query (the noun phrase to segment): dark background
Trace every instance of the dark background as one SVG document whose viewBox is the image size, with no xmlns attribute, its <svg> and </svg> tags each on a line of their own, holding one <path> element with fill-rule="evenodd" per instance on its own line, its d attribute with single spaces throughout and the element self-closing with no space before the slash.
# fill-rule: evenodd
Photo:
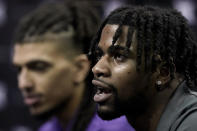
<svg viewBox="0 0 197 131">
<path fill-rule="evenodd" d="M 64 0 L 0 0 L 0 131 L 35 131 L 42 122 L 33 119 L 30 115 L 28 111 L 27 107 L 24 106 L 22 98 L 17 86 L 16 74 L 11 64 L 12 46 L 13 33 L 20 18 L 25 14 L 29 12 L 34 9 L 41 4 L 47 2 L 60 1 Z M 197 4 L 195 0 L 118 0 L 89 0 L 95 2 L 95 5 L 102 5 L 96 8 L 99 9 L 101 14 L 103 18 L 112 10 L 117 7 L 121 5 L 128 4 L 134 4 L 143 5 L 148 3 L 154 5 L 171 7 L 176 8 L 181 11 L 186 18 L 188 18 L 190 25 L 195 33 L 197 30 Z"/>
</svg>

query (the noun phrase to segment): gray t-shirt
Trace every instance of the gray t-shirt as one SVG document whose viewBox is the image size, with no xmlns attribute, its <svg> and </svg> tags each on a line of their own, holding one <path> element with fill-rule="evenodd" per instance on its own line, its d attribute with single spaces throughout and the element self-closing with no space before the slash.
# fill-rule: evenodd
<svg viewBox="0 0 197 131">
<path fill-rule="evenodd" d="M 172 96 L 161 117 L 156 131 L 197 131 L 197 92 L 193 91 L 189 89 L 184 80 L 176 90 Z"/>
</svg>

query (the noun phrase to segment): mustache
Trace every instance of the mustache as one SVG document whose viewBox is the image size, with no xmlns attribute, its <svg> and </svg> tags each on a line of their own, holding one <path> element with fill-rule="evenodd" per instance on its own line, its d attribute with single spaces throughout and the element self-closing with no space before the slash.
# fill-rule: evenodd
<svg viewBox="0 0 197 131">
<path fill-rule="evenodd" d="M 97 78 L 92 79 L 95 80 L 105 84 L 106 85 L 110 88 L 111 88 L 112 91 L 116 91 L 116 89 L 113 84 L 108 83 L 104 81 Z M 95 89 L 97 88 L 95 87 L 94 85 Z"/>
</svg>

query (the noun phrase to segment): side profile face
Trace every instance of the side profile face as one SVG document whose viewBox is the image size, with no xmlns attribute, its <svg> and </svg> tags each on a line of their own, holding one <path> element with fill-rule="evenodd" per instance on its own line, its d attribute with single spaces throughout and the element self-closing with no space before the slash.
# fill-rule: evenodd
<svg viewBox="0 0 197 131">
<path fill-rule="evenodd" d="M 57 49 L 56 44 L 48 42 L 43 43 L 34 43 L 16 44 L 14 48 L 13 63 L 16 67 L 18 71 L 18 86 L 24 98 L 24 102 L 29 108 L 32 115 L 38 116 L 55 109 L 56 108 L 67 102 L 71 99 L 74 92 L 74 88 L 73 88 L 75 80 L 74 76 L 75 72 L 75 67 L 72 61 L 66 59 L 65 55 Z"/>
<path fill-rule="evenodd" d="M 123 26 L 123 33 L 114 45 L 115 49 L 110 51 L 110 48 L 113 48 L 112 43 L 113 37 L 119 25 L 106 24 L 102 31 L 101 37 L 96 50 L 97 58 L 97 62 L 92 69 L 94 76 L 93 83 L 97 89 L 97 91 L 94 97 L 94 101 L 98 103 L 98 112 L 103 119 L 112 119 L 128 112 L 128 111 L 132 112 L 132 110 L 136 113 L 135 111 L 140 111 L 143 106 L 140 104 L 146 103 L 146 99 L 148 95 L 151 95 L 151 89 L 146 87 L 152 86 L 152 73 L 144 73 L 143 70 L 139 72 L 136 70 L 137 42 L 135 36 L 135 32 L 133 38 L 133 42 L 129 48 L 128 52 L 126 52 L 126 45 L 125 45 L 127 38 L 127 34 L 128 26 Z M 143 69 L 143 63 L 141 67 Z"/>
</svg>

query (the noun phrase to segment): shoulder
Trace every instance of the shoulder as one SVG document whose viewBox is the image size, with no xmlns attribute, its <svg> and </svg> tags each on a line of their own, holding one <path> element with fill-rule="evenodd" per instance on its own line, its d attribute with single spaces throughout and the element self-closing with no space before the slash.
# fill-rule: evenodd
<svg viewBox="0 0 197 131">
<path fill-rule="evenodd" d="M 195 110 L 192 112 L 191 112 L 185 116 L 183 116 L 183 118 L 180 122 L 178 127 L 176 131 L 196 131 L 197 129 L 197 109 Z"/>
<path fill-rule="evenodd" d="M 191 126 L 186 128 L 197 129 L 197 128 L 193 126 L 197 126 L 194 124 L 193 123 L 189 124 L 190 122 L 188 121 L 196 121 L 197 123 L 197 96 L 195 91 L 190 91 L 185 82 L 183 82 L 177 89 L 169 101 L 162 115 L 158 124 L 157 131 L 190 131 L 190 130 L 181 130 L 186 125 Z M 191 131 L 194 131 L 192 129 Z M 177 130 L 178 128 L 179 130 Z"/>
<path fill-rule="evenodd" d="M 176 131 L 196 131 L 197 129 L 197 92 L 191 90 L 187 87 L 188 88 L 184 88 L 185 93 L 184 94 L 183 98 L 184 98 L 180 107 L 181 107 L 180 110 L 178 117 L 176 120 L 176 122 L 172 125 L 175 125 L 176 129 Z M 175 130 L 175 128 L 172 130 L 173 131 Z"/>
</svg>

